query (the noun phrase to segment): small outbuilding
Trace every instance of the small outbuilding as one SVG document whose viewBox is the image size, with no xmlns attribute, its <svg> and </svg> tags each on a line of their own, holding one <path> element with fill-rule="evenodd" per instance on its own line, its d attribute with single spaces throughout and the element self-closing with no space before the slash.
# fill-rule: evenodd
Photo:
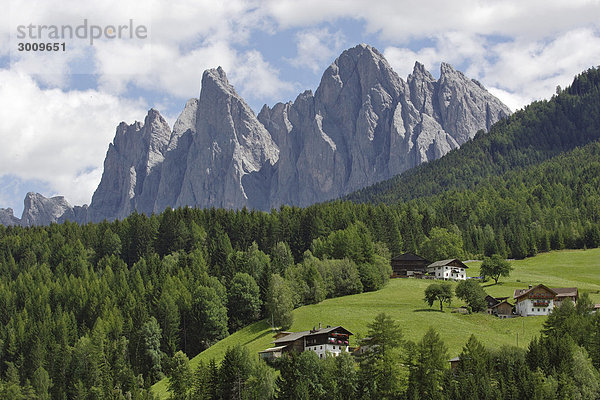
<svg viewBox="0 0 600 400">
<path fill-rule="evenodd" d="M 452 371 L 453 370 L 457 369 L 460 362 L 460 357 L 458 356 L 449 360 Z"/>
<path fill-rule="evenodd" d="M 491 314 L 495 315 L 501 318 L 507 318 L 513 316 L 513 305 L 508 302 L 509 301 L 503 300 L 491 308 Z"/>
</svg>

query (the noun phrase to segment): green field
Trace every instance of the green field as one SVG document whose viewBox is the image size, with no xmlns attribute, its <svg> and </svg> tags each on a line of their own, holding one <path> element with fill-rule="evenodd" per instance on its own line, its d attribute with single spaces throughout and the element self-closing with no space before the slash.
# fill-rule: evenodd
<svg viewBox="0 0 600 400">
<path fill-rule="evenodd" d="M 380 311 L 388 314 L 401 323 L 405 339 L 417 341 L 431 325 L 436 329 L 448 347 L 451 358 L 458 355 L 469 336 L 474 333 L 486 346 L 494 348 L 505 344 L 517 345 L 517 335 L 519 347 L 525 347 L 539 331 L 546 317 L 513 318 L 503 320 L 484 314 L 461 315 L 446 308 L 442 314 L 436 304 L 431 310 L 422 300 L 424 289 L 433 281 L 413 279 L 392 279 L 383 290 L 326 300 L 318 304 L 298 308 L 294 312 L 294 322 L 290 330 L 295 331 L 307 330 L 319 324 L 336 326 L 340 324 L 355 334 L 366 336 L 367 326 Z M 514 269 L 509 278 L 502 278 L 498 285 L 483 284 L 486 292 L 495 296 L 512 296 L 514 289 L 542 283 L 550 287 L 579 287 L 580 294 L 587 291 L 595 302 L 600 303 L 600 249 L 567 251 L 545 253 L 531 258 L 512 262 Z M 227 348 L 239 343 L 248 347 L 252 354 L 271 346 L 272 332 L 267 322 L 262 321 L 251 325 L 227 337 L 191 360 L 192 369 L 200 360 L 221 359 Z M 153 385 L 153 391 L 163 399 L 167 396 L 166 379 Z M 480 262 L 469 262 L 468 276 L 478 276 Z M 461 301 L 454 299 L 451 309 L 463 305 Z M 350 344 L 357 344 L 355 336 Z"/>
</svg>

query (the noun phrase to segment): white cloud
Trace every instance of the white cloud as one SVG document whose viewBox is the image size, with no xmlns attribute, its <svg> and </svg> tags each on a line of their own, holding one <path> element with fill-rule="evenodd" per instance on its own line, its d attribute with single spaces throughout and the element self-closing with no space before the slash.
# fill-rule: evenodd
<svg viewBox="0 0 600 400">
<path fill-rule="evenodd" d="M 97 40 L 90 49 L 87 39 L 72 40 L 68 43 L 69 51 L 56 58 L 46 55 L 11 52 L 13 69 L 35 75 L 38 79 L 51 86 L 65 88 L 69 73 L 96 73 L 103 90 L 116 95 L 126 92 L 130 83 L 148 90 L 159 90 L 181 98 L 186 98 L 197 95 L 201 76 L 204 69 L 222 66 L 231 73 L 235 67 L 277 71 L 263 59 L 258 60 L 247 51 L 234 50 L 235 45 L 246 46 L 251 31 L 257 29 L 272 30 L 256 1 L 232 0 L 224 2 L 185 0 L 174 3 L 157 0 L 141 3 L 131 0 L 123 1 L 111 0 L 102 2 L 56 1 L 41 2 L 33 7 L 31 1 L 11 0 L 12 15 L 9 26 L 0 26 L 0 35 L 12 34 L 14 45 L 17 25 L 40 24 L 77 25 L 87 18 L 89 23 L 101 26 L 122 24 L 134 19 L 134 25 L 145 25 L 149 31 L 147 39 L 121 40 Z M 81 59 L 83 50 L 92 53 L 84 55 L 92 60 L 83 65 L 88 70 L 69 70 L 75 59 Z M 267 83 L 267 92 L 272 93 L 274 88 L 285 89 L 290 85 L 276 78 Z M 254 62 L 253 67 L 245 64 L 249 61 Z M 3 55 L 8 51 L 0 46 Z M 247 81 L 233 81 L 243 85 Z M 46 65 L 45 58 L 52 60 Z"/>
<path fill-rule="evenodd" d="M 432 72 L 440 65 L 440 55 L 436 48 L 431 47 L 423 48 L 418 51 L 414 51 L 410 49 L 406 48 L 389 47 L 384 50 L 384 55 L 392 67 L 401 78 L 405 79 L 413 70 L 415 61 L 418 61 L 424 65 L 426 69 Z"/>
<path fill-rule="evenodd" d="M 77 0 L 10 0 L 10 14 L 3 13 L 0 19 L 0 56 L 12 55 L 12 70 L 0 70 L 0 106 L 5 114 L 0 121 L 0 176 L 11 173 L 20 179 L 46 181 L 54 194 L 64 194 L 74 204 L 87 202 L 100 177 L 103 158 L 118 122 L 143 118 L 147 107 L 144 101 L 126 100 L 134 87 L 163 94 L 170 101 L 198 96 L 203 69 L 222 66 L 238 91 L 252 104 L 278 99 L 295 90 L 294 77 L 283 75 L 290 64 L 319 75 L 348 39 L 367 36 L 378 38 L 391 65 L 404 79 L 412 70 L 415 60 L 419 60 L 436 76 L 440 61 L 449 62 L 480 81 L 511 108 L 518 108 L 532 100 L 551 96 L 557 84 L 567 86 L 575 74 L 597 63 L 600 58 L 600 2 L 596 0 L 500 0 L 492 2 L 465 0 L 461 2 L 408 0 L 304 0 L 227 1 L 201 0 L 162 1 L 108 0 L 100 2 L 84 2 Z M 122 40 L 100 41 L 90 48 L 84 40 L 72 42 L 69 51 L 63 54 L 14 54 L 14 36 L 16 24 L 80 24 L 84 18 L 96 24 L 119 24 L 132 19 L 149 27 L 149 40 Z M 289 45 L 297 54 L 292 58 L 272 61 L 252 41 L 256 31 L 291 38 Z M 95 73 L 98 85 L 95 91 L 70 91 L 72 73 Z M 355 23 L 361 32 L 349 31 L 349 23 Z"/>
<path fill-rule="evenodd" d="M 233 84 L 237 84 L 241 87 L 240 94 L 247 99 L 260 99 L 266 97 L 272 97 L 293 91 L 293 85 L 278 78 L 279 71 L 264 61 L 262 55 L 257 51 L 252 50 L 245 53 L 237 60 L 231 74 L 231 80 Z"/>
<path fill-rule="evenodd" d="M 530 0 L 526 1 L 516 0 L 482 1 L 478 0 L 449 1 L 445 0 L 380 0 L 376 1 L 362 0 L 336 0 L 332 1 L 312 0 L 267 0 L 264 6 L 267 13 L 282 27 L 299 27 L 315 25 L 325 21 L 333 21 L 340 18 L 352 18 L 365 20 L 368 32 L 379 32 L 383 39 L 398 44 L 406 43 L 412 39 L 435 36 L 446 32 L 459 30 L 466 33 L 486 35 L 523 36 L 538 39 L 583 26 L 597 24 L 600 10 L 600 3 L 596 0 Z"/>
<path fill-rule="evenodd" d="M 461 33 L 452 33 L 438 36 L 435 41 L 435 45 L 414 51 L 407 48 L 389 47 L 385 49 L 385 55 L 394 69 L 404 78 L 412 71 L 415 59 L 421 62 L 434 73 L 441 61 L 463 65 L 466 75 L 479 80 L 512 109 L 520 108 L 532 101 L 551 97 L 557 85 L 568 86 L 575 75 L 597 63 L 600 58 L 600 34 L 592 29 L 583 28 L 571 30 L 550 39 L 543 39 L 536 41 L 518 38 L 497 43 L 486 37 Z"/>
<path fill-rule="evenodd" d="M 12 71 L 0 70 L 0 109 L 7 113 L 0 120 L 0 140 L 3 144 L 0 149 L 0 176 L 11 175 L 23 180 L 36 180 L 47 182 L 52 191 L 44 195 L 62 194 L 73 204 L 89 203 L 92 193 L 98 184 L 102 171 L 102 161 L 105 155 L 108 143 L 112 140 L 117 123 L 122 120 L 130 122 L 144 117 L 146 105 L 138 102 L 127 101 L 94 90 L 65 92 L 59 89 L 42 90 L 29 76 Z"/>
<path fill-rule="evenodd" d="M 200 89 L 200 81 L 204 70 L 221 66 L 226 72 L 230 81 L 244 98 L 248 100 L 264 101 L 265 97 L 276 98 L 292 91 L 294 85 L 279 78 L 279 71 L 263 59 L 261 53 L 255 50 L 238 52 L 224 42 L 214 42 L 206 46 L 195 49 L 187 53 L 182 53 L 175 49 L 162 45 L 154 45 L 143 48 L 137 48 L 130 45 L 116 42 L 108 45 L 104 44 L 98 45 L 99 62 L 98 67 L 100 87 L 110 93 L 123 93 L 127 88 L 127 84 L 133 83 L 148 90 L 155 90 L 165 93 L 170 93 L 179 98 L 198 97 Z"/>
<path fill-rule="evenodd" d="M 600 34 L 590 29 L 577 29 L 565 33 L 549 41 L 530 42 L 521 40 L 494 45 L 491 50 L 495 56 L 483 69 L 483 78 L 488 84 L 520 95 L 529 101 L 549 97 L 553 94 L 557 85 L 566 86 L 572 81 L 573 76 L 586 69 L 599 63 L 600 57 Z"/>
<path fill-rule="evenodd" d="M 330 33 L 328 28 L 320 28 L 322 29 L 300 31 L 296 34 L 297 52 L 296 57 L 287 60 L 293 65 L 297 67 L 307 67 L 315 73 L 321 72 L 324 63 L 328 61 L 340 51 L 344 40 L 344 36 L 342 32 L 338 31 L 334 33 Z"/>
</svg>

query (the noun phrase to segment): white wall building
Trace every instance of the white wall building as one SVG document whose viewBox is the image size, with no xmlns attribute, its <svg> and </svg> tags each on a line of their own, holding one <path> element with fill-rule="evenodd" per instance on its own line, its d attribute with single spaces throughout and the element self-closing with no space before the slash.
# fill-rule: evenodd
<svg viewBox="0 0 600 400">
<path fill-rule="evenodd" d="M 436 261 L 428 266 L 427 269 L 428 274 L 436 279 L 449 280 L 466 280 L 466 269 L 469 267 L 457 259 L 448 259 L 446 260 Z"/>
<path fill-rule="evenodd" d="M 331 344 L 327 344 L 323 345 L 306 346 L 305 351 L 314 351 L 320 358 L 324 358 L 329 355 L 332 356 L 337 356 L 343 352 L 348 352 L 349 346 L 345 345 Z"/>
<path fill-rule="evenodd" d="M 568 298 L 575 302 L 578 300 L 578 288 L 549 288 L 544 285 L 540 284 L 534 287 L 530 285 L 528 289 L 516 289 L 514 295 L 516 302 L 515 307 L 515 311 L 518 315 L 525 316 L 531 316 L 548 315 L 553 311 L 554 307 L 558 307 L 562 302 Z"/>
<path fill-rule="evenodd" d="M 328 356 L 336 356 L 342 353 L 349 351 L 349 337 L 353 334 L 341 326 L 321 328 L 319 323 L 319 328 L 300 332 L 285 332 L 277 336 L 274 342 L 275 347 L 263 351 L 259 353 L 260 357 L 264 359 L 271 359 L 280 357 L 287 352 L 296 352 L 311 351 L 316 353 L 320 358 L 324 358 Z"/>
</svg>

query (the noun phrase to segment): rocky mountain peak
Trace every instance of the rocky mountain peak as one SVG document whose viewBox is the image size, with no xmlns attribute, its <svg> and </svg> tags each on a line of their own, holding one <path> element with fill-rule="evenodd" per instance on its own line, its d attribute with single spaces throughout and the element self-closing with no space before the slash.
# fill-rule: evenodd
<svg viewBox="0 0 600 400">
<path fill-rule="evenodd" d="M 437 83 L 437 107 L 442 125 L 446 131 L 450 133 L 460 145 L 471 139 L 476 131 L 480 129 L 489 129 L 491 125 L 500 119 L 509 116 L 512 111 L 487 91 L 481 84 L 468 78 L 461 72 L 456 70 L 450 65 L 446 63 L 440 63 L 440 77 Z"/>
<path fill-rule="evenodd" d="M 201 86 L 201 99 L 202 97 L 202 91 L 213 94 L 217 93 L 222 92 L 227 95 L 233 96 L 237 96 L 233 87 L 229 82 L 225 72 L 220 66 L 215 69 L 209 69 L 204 72 L 202 77 Z"/>
<path fill-rule="evenodd" d="M 444 62 L 440 67 L 440 79 L 436 80 L 418 61 L 406 82 L 400 78 L 378 50 L 363 43 L 343 52 L 325 71 L 315 92 L 308 90 L 298 95 L 294 102 L 278 103 L 271 107 L 265 105 L 257 116 L 229 82 L 225 71 L 220 67 L 203 72 L 199 98 L 188 100 L 172 129 L 156 109 L 150 109 L 143 122 L 120 123 L 106 154 L 102 178 L 89 207 L 70 207 L 63 198 L 46 199 L 35 194 L 28 195 L 23 224 L 49 223 L 59 218 L 83 221 L 123 218 L 135 210 L 148 214 L 179 206 L 270 209 L 284 204 L 302 206 L 333 199 L 398 174 L 421 163 L 438 158 L 470 139 L 481 129 L 487 129 L 499 119 L 509 115 L 510 110 L 477 83 Z M 12 211 L 0 209 L 0 223 L 15 222 Z"/>
<path fill-rule="evenodd" d="M 408 76 L 407 80 L 409 83 L 413 81 L 421 81 L 434 82 L 435 79 L 422 63 L 416 61 L 413 70 L 412 74 Z"/>
<path fill-rule="evenodd" d="M 20 219 L 14 216 L 14 212 L 12 208 L 0 208 L 0 225 L 8 226 L 17 225 L 21 225 L 21 223 Z"/>
<path fill-rule="evenodd" d="M 181 181 L 181 190 L 177 199 L 177 205 L 197 204 L 203 206 L 214 206 L 232 208 L 247 206 L 259 208 L 263 207 L 264 199 L 257 199 L 250 192 L 255 189 L 246 183 L 249 174 L 257 174 L 267 164 L 271 166 L 277 162 L 279 155 L 279 150 L 268 131 L 258 120 L 253 111 L 229 83 L 223 68 L 205 70 L 202 80 L 202 86 L 197 108 L 195 134 L 189 148 L 186 152 L 187 167 Z"/>
<path fill-rule="evenodd" d="M 172 136 L 170 126 L 157 110 L 150 109 L 145 118 L 144 123 L 136 122 L 130 125 L 122 123 L 118 126 L 114 141 L 109 147 L 104 164 L 104 169 L 101 181 L 92 198 L 87 218 L 92 221 L 99 221 L 105 218 L 112 219 L 124 217 L 135 210 L 142 212 L 152 212 L 159 183 L 162 164 Z"/>
<path fill-rule="evenodd" d="M 196 117 L 198 109 L 198 98 L 194 98 L 187 101 L 183 110 L 177 119 L 173 127 L 173 134 L 171 140 L 178 137 L 182 134 L 189 129 L 195 132 L 196 121 Z M 176 143 L 171 143 L 169 146 L 171 149 Z"/>
<path fill-rule="evenodd" d="M 401 85 L 401 80 L 381 53 L 376 49 L 368 45 L 362 44 L 345 51 L 336 59 L 324 73 L 319 86 L 314 96 L 319 98 L 325 106 L 331 106 L 336 104 L 339 96 L 355 98 L 358 96 L 357 100 L 362 100 L 368 95 L 370 90 L 380 87 L 386 91 L 396 95 Z"/>
<path fill-rule="evenodd" d="M 440 65 L 440 78 L 446 76 L 460 74 L 462 77 L 463 75 L 461 72 L 454 69 L 453 66 L 445 62 L 441 62 Z"/>
<path fill-rule="evenodd" d="M 65 220 L 75 220 L 75 215 L 72 206 L 67 202 L 63 196 L 56 196 L 49 199 L 38 193 L 30 192 L 26 196 L 24 202 L 24 208 L 21 220 L 21 223 L 26 226 L 48 225 L 51 223 L 61 222 Z"/>
</svg>

